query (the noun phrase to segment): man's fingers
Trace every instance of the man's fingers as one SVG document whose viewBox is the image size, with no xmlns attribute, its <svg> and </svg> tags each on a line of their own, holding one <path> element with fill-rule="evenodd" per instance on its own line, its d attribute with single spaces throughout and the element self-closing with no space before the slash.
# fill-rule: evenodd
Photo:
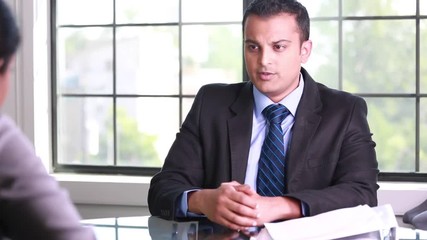
<svg viewBox="0 0 427 240">
<path fill-rule="evenodd" d="M 238 191 L 242 192 L 246 194 L 251 195 L 257 194 L 256 191 L 253 190 L 249 185 L 245 184 L 243 185 L 235 186 L 235 189 Z"/>
<path fill-rule="evenodd" d="M 246 189 L 246 187 L 242 187 L 242 188 L 239 187 L 235 192 L 230 194 L 230 199 L 234 202 L 240 205 L 245 206 L 253 210 L 256 210 L 259 197 L 256 193 L 252 193 L 250 189 Z M 239 209 L 235 209 L 233 210 L 240 213 Z M 240 190 L 244 190 L 245 191 L 240 191 Z"/>
<path fill-rule="evenodd" d="M 250 227 L 256 226 L 257 224 L 256 220 L 251 218 L 243 217 L 234 213 L 230 212 L 227 214 L 223 216 L 225 217 L 221 220 L 224 222 L 224 225 L 231 229 L 236 230 L 242 231 L 247 229 Z"/>
</svg>

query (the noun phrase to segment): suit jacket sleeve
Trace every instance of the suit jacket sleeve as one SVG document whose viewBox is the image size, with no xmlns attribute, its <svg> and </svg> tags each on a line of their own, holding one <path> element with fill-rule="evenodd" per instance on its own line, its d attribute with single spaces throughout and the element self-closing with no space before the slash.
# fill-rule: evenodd
<svg viewBox="0 0 427 240">
<path fill-rule="evenodd" d="M 233 84 L 212 84 L 202 87 L 197 94 L 192 106 L 166 158 L 161 171 L 152 178 L 148 195 L 148 205 L 152 215 L 168 219 L 176 219 L 177 198 L 185 191 L 195 189 L 215 189 L 224 182 L 234 181 L 244 182 L 250 143 L 253 106 L 252 88 L 250 83 L 241 83 Z"/>
<path fill-rule="evenodd" d="M 9 118 L 0 115 L 0 236 L 6 236 L 12 239 L 29 239 L 62 240 L 80 239 L 84 240 L 95 239 L 92 229 L 84 227 L 80 224 L 80 217 L 73 204 L 70 200 L 67 194 L 51 176 L 50 177 L 38 157 L 37 158 L 30 143 Z"/>
<path fill-rule="evenodd" d="M 168 153 L 161 171 L 152 178 L 148 195 L 148 204 L 151 215 L 158 216 L 167 219 L 175 219 L 176 217 L 178 199 L 184 191 L 190 190 L 202 185 L 204 176 L 202 161 L 202 147 L 200 141 L 201 138 L 199 130 L 200 126 L 200 118 L 203 102 L 204 88 L 202 87 L 197 95 L 190 111 L 176 136 L 176 138 Z"/>
</svg>

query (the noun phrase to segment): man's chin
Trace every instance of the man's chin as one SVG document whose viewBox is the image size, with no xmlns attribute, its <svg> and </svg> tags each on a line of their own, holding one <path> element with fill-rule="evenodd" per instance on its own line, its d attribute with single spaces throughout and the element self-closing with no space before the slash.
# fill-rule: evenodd
<svg viewBox="0 0 427 240">
<path fill-rule="evenodd" d="M 255 84 L 254 82 L 255 87 L 262 93 L 265 95 L 268 95 L 274 93 L 276 89 L 275 88 L 274 83 L 271 81 L 266 81 L 258 80 Z"/>
</svg>

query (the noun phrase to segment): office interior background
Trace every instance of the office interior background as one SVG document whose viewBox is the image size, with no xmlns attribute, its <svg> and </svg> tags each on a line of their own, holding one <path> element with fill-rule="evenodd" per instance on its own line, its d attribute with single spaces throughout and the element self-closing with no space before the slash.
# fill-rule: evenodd
<svg viewBox="0 0 427 240">
<path fill-rule="evenodd" d="M 24 37 L 17 58 L 12 87 L 4 111 L 13 117 L 24 132 L 34 143 L 36 151 L 52 174 L 66 188 L 84 218 L 148 215 L 146 195 L 150 178 L 160 168 L 174 137 L 185 117 L 200 86 L 215 82 L 231 83 L 248 80 L 245 74 L 242 50 L 242 17 L 249 0 L 160 0 L 152 1 L 130 0 L 6 0 L 15 11 Z M 311 19 L 312 54 L 305 67 L 314 78 L 325 85 L 362 96 L 368 102 L 368 118 L 376 148 L 381 173 L 380 178 L 379 204 L 391 203 L 397 216 L 427 199 L 427 93 L 427 0 L 324 0 L 318 1 L 300 0 L 308 9 Z M 159 108 L 168 109 L 160 113 Z"/>
</svg>

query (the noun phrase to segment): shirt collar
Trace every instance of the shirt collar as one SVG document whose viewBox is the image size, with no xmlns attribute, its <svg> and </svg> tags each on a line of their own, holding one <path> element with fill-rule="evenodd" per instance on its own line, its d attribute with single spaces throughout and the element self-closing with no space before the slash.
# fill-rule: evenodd
<svg viewBox="0 0 427 240">
<path fill-rule="evenodd" d="M 302 95 L 304 87 L 304 80 L 302 74 L 300 74 L 300 79 L 298 87 L 294 90 L 287 96 L 279 102 L 279 103 L 283 105 L 289 110 L 291 114 L 295 117 L 296 111 Z M 262 112 L 264 108 L 271 104 L 274 104 L 274 102 L 270 100 L 267 96 L 262 93 L 254 86 L 253 88 L 253 92 L 255 103 L 255 114 L 257 118 L 261 116 L 262 116 Z"/>
</svg>

